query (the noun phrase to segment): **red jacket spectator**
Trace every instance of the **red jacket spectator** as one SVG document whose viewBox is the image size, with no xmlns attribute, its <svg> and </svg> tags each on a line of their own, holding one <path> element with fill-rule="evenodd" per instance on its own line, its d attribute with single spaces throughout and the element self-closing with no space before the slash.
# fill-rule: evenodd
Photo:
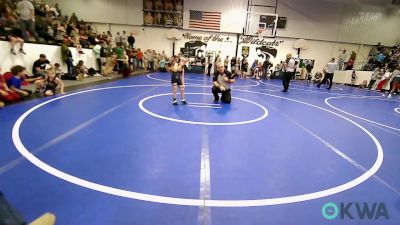
<svg viewBox="0 0 400 225">
<path fill-rule="evenodd" d="M 137 53 L 137 58 L 140 62 L 142 60 L 143 56 L 143 52 L 139 49 Z"/>
<path fill-rule="evenodd" d="M 14 102 L 20 100 L 21 98 L 17 93 L 13 91 L 8 87 L 6 83 L 5 76 L 4 76 L 0 74 L 0 101 L 2 101 L 6 103 Z M 11 74 L 12 77 L 12 74 L 10 73 L 5 74 Z"/>
</svg>

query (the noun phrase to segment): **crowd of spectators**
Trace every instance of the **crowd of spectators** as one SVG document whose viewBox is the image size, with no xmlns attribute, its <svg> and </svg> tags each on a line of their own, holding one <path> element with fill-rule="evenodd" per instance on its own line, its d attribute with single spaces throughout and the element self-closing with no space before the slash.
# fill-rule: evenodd
<svg viewBox="0 0 400 225">
<path fill-rule="evenodd" d="M 354 51 L 348 56 L 345 49 L 338 57 L 337 70 L 352 70 L 350 86 L 357 86 L 360 88 L 366 88 L 372 91 L 381 92 L 384 97 L 388 91 L 388 98 L 392 98 L 393 94 L 397 94 L 399 92 L 400 84 L 400 46 L 385 47 L 378 44 L 372 48 L 369 54 L 368 64 L 364 65 L 363 70 L 368 71 L 373 71 L 371 76 L 370 83 L 366 80 L 358 80 L 357 72 L 354 67 L 354 60 L 351 58 L 355 58 Z M 249 76 L 258 80 L 262 78 L 266 79 L 278 77 L 284 72 L 284 61 L 282 61 L 274 67 L 268 58 L 262 61 L 257 59 L 252 63 L 250 68 L 246 56 L 242 59 L 232 57 L 231 60 L 227 56 L 224 61 L 217 55 L 215 62 L 224 63 L 226 69 L 230 61 L 231 72 L 245 80 Z M 306 63 L 297 63 L 295 69 L 295 74 L 298 73 L 300 78 L 308 81 L 306 82 L 319 84 L 323 79 L 326 73 L 325 68 L 321 71 L 318 71 L 312 76 L 313 65 Z M 207 62 L 205 67 L 206 69 L 205 73 L 209 75 L 213 64 L 211 57 L 208 57 Z M 293 79 L 296 79 L 296 75 Z"/>
<path fill-rule="evenodd" d="M 122 43 L 113 48 L 106 42 L 101 42 L 95 45 L 93 50 L 99 65 L 98 70 L 86 67 L 84 60 L 79 60 L 75 66 L 73 66 L 71 52 L 68 47 L 62 46 L 62 58 L 68 66 L 68 72 L 61 71 L 59 63 L 52 63 L 47 59 L 45 54 L 40 54 L 39 58 L 34 62 L 32 71 L 27 71 L 25 67 L 18 65 L 12 67 L 10 71 L 0 75 L 0 107 L 4 107 L 5 103 L 9 103 L 36 96 L 47 96 L 56 94 L 56 88 L 60 88 L 60 94 L 64 94 L 64 84 L 62 80 L 80 80 L 90 76 L 107 76 L 110 78 L 112 73 L 120 73 L 125 77 L 129 75 L 134 71 L 138 69 L 145 71 L 156 71 L 167 72 L 167 67 L 171 60 L 164 52 L 158 53 L 154 50 L 149 49 L 143 52 L 140 49 L 130 48 L 125 49 Z M 23 87 L 29 84 L 35 85 L 35 92 Z"/>
<path fill-rule="evenodd" d="M 50 44 L 61 44 L 66 41 L 70 46 L 83 47 L 89 47 L 102 40 L 107 40 L 107 36 L 105 33 L 99 34 L 94 30 L 92 26 L 83 21 L 78 19 L 77 15 L 74 13 L 70 16 L 62 14 L 61 10 L 57 4 L 46 4 L 44 0 L 39 1 L 19 0 L 2 0 L 0 3 L 0 35 L 11 42 L 18 41 L 20 44 L 22 41 L 27 42 Z"/>
<path fill-rule="evenodd" d="M 31 95 L 30 91 L 23 89 L 21 85 L 32 83 L 36 86 L 36 91 L 44 95 L 56 93 L 54 88 L 50 91 L 46 91 L 46 84 L 57 87 L 63 87 L 62 80 L 81 80 L 89 76 L 106 76 L 110 78 L 112 73 L 117 72 L 126 77 L 136 70 L 140 69 L 146 71 L 165 71 L 170 60 L 164 52 L 160 53 L 150 49 L 144 50 L 135 47 L 135 33 L 117 32 L 114 37 L 110 31 L 99 33 L 92 26 L 81 19 L 74 13 L 70 16 L 64 15 L 57 4 L 48 4 L 43 0 L 0 0 L 0 36 L 10 42 L 10 54 L 26 54 L 23 47 L 25 42 L 61 45 L 61 63 L 67 64 L 67 72 L 61 71 L 59 62 L 52 64 L 47 60 L 45 55 L 41 54 L 38 60 L 34 63 L 32 72 L 26 71 L 25 67 L 17 65 L 0 77 L 0 107 L 6 102 L 17 101 Z M 389 48 L 378 44 L 370 50 L 368 63 L 361 69 L 374 71 L 371 83 L 362 85 L 373 90 L 381 90 L 386 81 L 393 83 L 399 71 L 398 67 L 400 58 L 400 47 L 396 46 Z M 269 60 L 255 61 L 250 65 L 247 59 L 233 58 L 229 60 L 229 55 L 224 60 L 218 55 L 215 60 L 210 57 L 197 57 L 195 62 L 205 67 L 205 73 L 210 74 L 212 65 L 218 62 L 223 63 L 227 70 L 229 63 L 233 73 L 245 79 L 250 76 L 256 79 L 267 78 L 282 70 L 282 62 L 276 65 L 275 72 Z M 88 68 L 83 60 L 74 63 L 70 47 L 75 47 L 78 54 L 84 54 L 81 48 L 92 48 L 97 61 L 97 68 Z M 353 55 L 347 56 L 345 50 L 338 58 L 339 69 L 353 69 L 354 59 Z M 307 80 L 312 81 L 311 68 L 305 68 Z M 313 80 L 319 81 L 322 73 L 317 72 Z M 48 76 L 54 73 L 56 76 Z"/>
<path fill-rule="evenodd" d="M 363 66 L 362 70 L 367 71 L 372 71 L 379 67 L 382 68 L 387 68 L 392 70 L 396 69 L 397 66 L 400 65 L 400 45 L 396 45 L 392 47 L 387 47 L 383 46 L 379 43 L 370 50 L 369 55 L 368 62 Z"/>
<path fill-rule="evenodd" d="M 16 65 L 9 71 L 0 76 L 0 108 L 6 103 L 18 101 L 25 98 L 29 98 L 33 93 L 44 95 L 55 94 L 55 87 L 61 87 L 60 93 L 63 93 L 63 80 L 81 80 L 89 76 L 106 76 L 110 78 L 113 72 L 118 72 L 126 76 L 137 69 L 150 70 L 165 70 L 167 58 L 165 52 L 157 53 L 153 50 L 142 51 L 134 46 L 135 38 L 133 33 L 129 34 L 125 31 L 117 32 L 114 38 L 110 31 L 99 34 L 91 25 L 79 19 L 75 13 L 70 16 L 64 15 L 57 4 L 47 4 L 42 0 L 38 1 L 20 0 L 1 0 L 0 5 L 0 37 L 10 42 L 10 54 L 16 55 L 17 53 L 26 54 L 23 47 L 26 42 L 42 44 L 50 44 L 61 45 L 61 53 L 60 62 L 67 64 L 67 71 L 61 71 L 59 62 L 51 63 L 44 54 L 40 54 L 39 59 L 34 62 L 32 71 L 27 71 L 24 66 Z M 83 60 L 74 61 L 70 48 L 75 46 L 78 54 L 84 54 L 81 48 L 92 48 L 98 64 L 98 68 L 88 68 Z M 22 87 L 31 83 L 36 87 L 35 93 Z M 49 92 L 48 87 L 52 87 Z"/>
</svg>

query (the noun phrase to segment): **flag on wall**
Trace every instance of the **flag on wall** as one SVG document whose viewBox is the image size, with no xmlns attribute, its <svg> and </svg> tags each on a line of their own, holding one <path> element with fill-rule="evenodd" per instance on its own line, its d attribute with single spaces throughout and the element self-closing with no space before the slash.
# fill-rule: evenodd
<svg viewBox="0 0 400 225">
<path fill-rule="evenodd" d="M 220 29 L 221 13 L 219 12 L 210 12 L 196 11 L 190 10 L 190 13 L 189 28 L 196 29 L 203 29 L 208 30 L 219 31 Z"/>
</svg>

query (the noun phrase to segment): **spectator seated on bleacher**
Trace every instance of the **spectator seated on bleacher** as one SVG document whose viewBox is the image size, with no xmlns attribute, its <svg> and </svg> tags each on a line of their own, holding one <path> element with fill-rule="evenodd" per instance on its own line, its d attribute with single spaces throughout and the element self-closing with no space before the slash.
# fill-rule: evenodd
<svg viewBox="0 0 400 225">
<path fill-rule="evenodd" d="M 58 6 L 58 3 L 54 4 L 53 4 L 49 6 L 48 14 L 49 14 L 54 17 L 57 17 L 61 15 L 61 13 Z"/>
<path fill-rule="evenodd" d="M 59 23 L 58 24 L 56 30 L 55 41 L 58 45 L 62 44 L 64 41 L 65 36 L 66 38 L 66 31 L 64 27 L 64 26 Z"/>
<path fill-rule="evenodd" d="M 47 9 L 45 9 L 49 6 L 46 7 L 46 3 L 43 1 L 39 2 L 36 2 L 34 5 L 35 10 L 35 14 L 41 16 L 41 17 L 45 17 L 47 14 Z"/>
<path fill-rule="evenodd" d="M 74 11 L 70 18 L 70 22 L 76 24 L 79 22 L 77 15 L 75 13 Z"/>
<path fill-rule="evenodd" d="M 44 18 L 42 17 L 37 17 L 36 22 L 36 29 L 40 38 L 44 40 L 47 44 L 52 44 L 54 43 L 55 35 L 53 23 L 53 21 L 51 17 Z"/>
<path fill-rule="evenodd" d="M 84 30 L 80 30 L 79 33 L 79 41 L 80 45 L 84 48 L 88 48 L 90 43 L 89 44 L 88 37 L 85 33 Z"/>
<path fill-rule="evenodd" d="M 101 36 L 96 34 L 96 31 L 89 26 L 87 26 L 83 20 L 79 21 L 76 15 L 71 16 L 70 20 L 68 16 L 63 16 L 57 4 L 53 5 L 46 4 L 44 1 L 36 2 L 38 1 L 22 0 L 17 1 L 3 0 L 0 3 L 0 36 L 6 37 L 11 34 L 13 29 L 16 28 L 21 30 L 21 37 L 25 42 L 30 41 L 35 41 L 38 43 L 42 43 L 53 44 L 55 38 L 60 45 L 64 38 L 70 39 L 71 28 L 68 24 L 76 24 L 78 29 L 83 31 L 81 33 L 77 32 L 79 38 L 80 40 L 82 35 L 82 40 L 84 47 L 88 47 L 96 42 L 96 38 L 100 40 Z"/>
<path fill-rule="evenodd" d="M 3 36 L 9 41 L 11 46 L 10 50 L 13 55 L 17 55 L 14 49 L 15 44 L 20 44 L 20 50 L 22 50 L 21 53 L 26 54 L 23 50 L 23 46 L 24 42 L 22 38 L 22 32 L 17 26 L 18 17 L 8 4 L 7 4 L 3 2 L 0 5 L 1 8 L 0 13 L 1 13 L 0 18 L 0 32 L 1 36 Z"/>
<path fill-rule="evenodd" d="M 95 39 L 97 39 L 97 34 L 95 30 L 89 25 L 87 28 L 87 32 L 86 32 L 88 40 L 88 44 L 90 48 L 91 47 L 99 42 L 100 41 Z"/>
<path fill-rule="evenodd" d="M 77 29 L 73 23 L 71 26 L 71 31 L 70 36 L 71 42 L 74 47 L 76 47 L 78 53 L 80 54 L 84 54 L 83 50 L 82 52 L 82 47 L 81 45 L 79 32 L 78 27 Z"/>
<path fill-rule="evenodd" d="M 7 3 L 4 1 L 3 0 L 0 4 L 0 8 L 1 18 L 8 20 L 13 20 L 15 25 L 18 20 L 18 17 L 15 11 L 12 7 L 11 3 Z"/>
<path fill-rule="evenodd" d="M 26 54 L 24 50 L 23 51 L 24 41 L 22 38 L 22 35 L 21 30 L 17 28 L 13 28 L 11 33 L 7 37 L 10 44 L 11 49 L 10 52 L 14 55 L 16 55 L 14 48 L 16 44 L 19 44 L 19 52 L 23 54 Z"/>
<path fill-rule="evenodd" d="M 1 2 L 0 5 L 0 29 L 1 35 L 7 37 L 10 33 L 13 28 L 16 28 L 18 20 L 18 17 L 14 10 L 10 7 L 12 6 L 4 2 Z"/>
</svg>

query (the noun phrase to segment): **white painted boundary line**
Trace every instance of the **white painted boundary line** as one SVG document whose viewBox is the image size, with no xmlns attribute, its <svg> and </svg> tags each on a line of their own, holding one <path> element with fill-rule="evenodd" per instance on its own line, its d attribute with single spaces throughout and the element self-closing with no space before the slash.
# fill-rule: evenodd
<svg viewBox="0 0 400 225">
<path fill-rule="evenodd" d="M 220 109 L 224 107 L 221 106 L 215 106 L 201 105 L 197 105 L 187 104 L 188 107 L 204 108 L 209 108 Z"/>
<path fill-rule="evenodd" d="M 232 97 L 232 99 L 235 99 L 254 104 L 255 105 L 261 108 L 264 112 L 260 117 L 254 119 L 236 122 L 206 122 L 192 121 L 173 118 L 160 115 L 152 112 L 144 107 L 144 102 L 145 102 L 150 99 L 157 97 L 163 96 L 172 95 L 171 93 L 163 93 L 165 94 L 161 94 L 149 96 L 141 100 L 138 104 L 139 108 L 144 112 L 150 115 L 158 118 L 175 122 L 197 125 L 219 126 L 225 126 L 240 125 L 252 123 L 257 122 L 264 119 L 268 116 L 268 110 L 263 106 L 259 104 L 252 101 L 241 98 L 236 97 Z M 200 93 L 185 93 L 185 95 L 205 95 L 212 96 L 212 94 Z"/>
<path fill-rule="evenodd" d="M 331 95 L 346 96 L 365 97 L 361 95 L 359 95 L 346 94 L 331 92 L 335 89 L 331 89 L 331 91 L 323 91 L 311 90 L 296 88 L 289 88 L 289 89 L 307 92 L 312 93 L 327 94 Z M 281 87 L 282 89 L 282 86 L 274 84 L 270 84 L 262 81 L 259 81 L 263 84 L 276 87 Z M 370 97 L 382 97 L 381 95 L 377 95 L 375 96 L 367 96 Z M 273 91 L 271 90 L 266 90 L 269 91 Z"/>
<path fill-rule="evenodd" d="M 387 128 L 400 132 L 400 129 L 377 122 L 367 119 L 363 117 L 352 114 L 346 111 L 340 109 L 334 106 L 330 103 L 329 104 L 329 100 L 333 99 L 348 98 L 368 99 L 381 100 L 386 100 L 384 99 L 379 99 L 364 97 L 354 97 L 344 96 L 340 96 L 338 97 L 330 97 L 325 99 L 325 103 L 330 107 L 345 114 L 349 115 L 362 120 Z"/>
<path fill-rule="evenodd" d="M 259 92 L 244 90 L 236 90 L 239 91 L 263 95 L 283 99 L 313 107 L 332 114 L 341 118 L 351 123 L 366 133 L 373 141 L 377 148 L 377 157 L 373 166 L 360 176 L 351 181 L 341 185 L 321 191 L 305 194 L 286 197 L 252 200 L 209 200 L 176 198 L 153 195 L 123 190 L 99 184 L 75 177 L 48 165 L 37 158 L 28 151 L 23 144 L 19 136 L 19 130 L 24 119 L 28 117 L 30 113 L 45 105 L 63 98 L 84 93 L 102 90 L 123 88 L 136 86 L 134 84 L 129 86 L 123 86 L 94 89 L 58 97 L 42 103 L 30 109 L 21 116 L 16 122 L 13 127 L 12 133 L 12 137 L 14 144 L 19 152 L 32 163 L 43 170 L 59 178 L 77 185 L 101 192 L 123 197 L 146 201 L 169 204 L 193 206 L 233 207 L 240 207 L 261 206 L 287 204 L 321 198 L 342 192 L 350 189 L 364 182 L 376 173 L 383 163 L 383 149 L 377 138 L 366 129 L 357 123 L 346 117 L 324 108 L 304 102 L 284 97 Z M 137 85 L 144 87 L 145 85 Z"/>
<path fill-rule="evenodd" d="M 223 106 L 221 104 L 217 104 L 205 103 L 199 103 L 191 102 L 187 104 L 195 105 L 199 105 L 214 106 Z"/>
</svg>

